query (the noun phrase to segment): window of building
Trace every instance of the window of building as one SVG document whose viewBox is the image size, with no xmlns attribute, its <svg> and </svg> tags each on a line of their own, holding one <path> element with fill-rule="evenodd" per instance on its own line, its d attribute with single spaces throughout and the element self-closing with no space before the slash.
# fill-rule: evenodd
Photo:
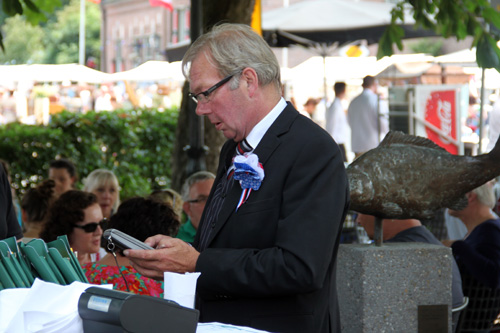
<svg viewBox="0 0 500 333">
<path fill-rule="evenodd" d="M 177 8 L 173 10 L 172 17 L 172 34 L 170 39 L 171 43 L 169 44 L 174 45 L 186 41 L 190 39 L 190 8 L 186 7 L 182 8 Z"/>
</svg>

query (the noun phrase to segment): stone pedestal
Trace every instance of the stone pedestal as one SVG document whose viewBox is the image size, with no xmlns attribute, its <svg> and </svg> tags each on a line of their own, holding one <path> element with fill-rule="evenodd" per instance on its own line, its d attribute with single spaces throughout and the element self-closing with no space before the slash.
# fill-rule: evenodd
<svg viewBox="0 0 500 333">
<path fill-rule="evenodd" d="M 337 268 L 337 288 L 343 333 L 380 332 L 451 332 L 451 310 L 452 256 L 451 249 L 443 246 L 419 243 L 384 243 L 383 246 L 360 244 L 341 244 L 339 250 Z"/>
</svg>

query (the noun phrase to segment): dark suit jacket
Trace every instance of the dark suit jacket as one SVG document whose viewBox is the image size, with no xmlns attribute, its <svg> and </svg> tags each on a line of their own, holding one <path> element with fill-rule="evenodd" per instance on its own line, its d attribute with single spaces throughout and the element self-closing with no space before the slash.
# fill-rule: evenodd
<svg viewBox="0 0 500 333">
<path fill-rule="evenodd" d="M 235 212 L 242 190 L 236 181 L 228 192 L 210 237 L 207 249 L 201 252 L 195 270 L 201 273 L 197 289 L 197 306 L 200 311 L 200 322 L 223 322 L 276 332 L 336 332 L 340 331 L 335 279 L 336 259 L 341 229 L 349 203 L 348 184 L 341 153 L 331 136 L 312 121 L 302 116 L 289 104 L 269 129 L 254 151 L 264 168 L 265 177 L 259 190 L 253 191 L 245 203 Z M 236 142 L 228 141 L 222 148 L 216 180 L 206 206 L 210 205 L 214 189 L 225 175 L 235 151 Z M 199 232 L 193 246 L 198 247 Z"/>
</svg>

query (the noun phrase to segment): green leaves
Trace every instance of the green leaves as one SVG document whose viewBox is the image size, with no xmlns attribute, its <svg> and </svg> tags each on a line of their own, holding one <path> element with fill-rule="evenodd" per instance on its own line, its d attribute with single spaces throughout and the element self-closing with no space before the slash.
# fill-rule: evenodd
<svg viewBox="0 0 500 333">
<path fill-rule="evenodd" d="M 46 22 L 49 14 L 51 14 L 57 9 L 62 6 L 61 0 L 21 0 L 24 4 L 25 11 L 24 15 L 29 23 L 36 25 L 42 22 Z M 14 0 L 12 1 L 18 1 Z"/>
<path fill-rule="evenodd" d="M 391 24 L 384 32 L 380 40 L 379 39 L 379 44 L 377 56 L 379 59 L 387 55 L 390 55 L 394 52 L 392 46 L 395 42 L 399 50 L 403 49 L 402 39 L 404 36 L 404 30 L 399 26 L 395 24 Z"/>
<path fill-rule="evenodd" d="M 77 114 L 65 112 L 53 115 L 49 126 L 33 126 L 14 123 L 0 127 L 0 157 L 11 164 L 13 184 L 20 195 L 29 188 L 47 177 L 48 163 L 57 156 L 69 158 L 77 163 L 78 171 L 82 179 L 95 168 L 104 168 L 112 170 L 119 179 L 122 199 L 137 195 L 147 195 L 152 190 L 170 185 L 171 173 L 171 158 L 175 136 L 178 114 L 178 110 L 167 110 L 163 112 L 146 109 L 138 110 Z"/>
<path fill-rule="evenodd" d="M 495 27 L 500 28 L 500 16 L 498 11 L 492 8 L 485 8 L 483 12 L 483 18 L 488 22 L 494 25 Z"/>
<path fill-rule="evenodd" d="M 398 18 L 401 22 L 401 15 L 404 10 L 405 5 L 410 5 L 413 12 L 413 17 L 415 20 L 415 26 L 427 29 L 431 29 L 446 38 L 454 35 L 458 40 L 462 40 L 469 36 L 475 37 L 472 46 L 477 46 L 477 62 L 480 67 L 500 69 L 500 51 L 496 44 L 497 37 L 495 31 L 490 32 L 488 25 L 493 26 L 500 29 L 500 12 L 492 8 L 488 0 L 401 0 L 392 12 L 392 23 L 386 30 L 379 42 L 379 49 L 376 57 L 389 56 L 393 54 L 392 44 L 396 44 L 400 49 L 401 39 L 405 37 L 395 30 Z"/>
<path fill-rule="evenodd" d="M 13 16 L 17 14 L 22 14 L 23 12 L 23 8 L 19 0 L 3 0 L 2 3 L 2 10 L 9 16 Z"/>
<path fill-rule="evenodd" d="M 2 0 L 2 10 L 8 17 L 12 17 L 16 15 L 21 15 L 26 18 L 27 22 L 28 22 L 34 25 L 38 25 L 41 22 L 47 21 L 47 14 L 54 12 L 56 8 L 60 7 L 62 5 L 61 0 Z M 5 51 L 2 34 L 0 32 L 0 48 Z"/>
<path fill-rule="evenodd" d="M 486 33 L 483 33 L 480 37 L 477 42 L 476 49 L 476 61 L 479 67 L 486 68 L 496 68 L 498 71 L 500 68 L 500 50 L 496 44 L 496 41 L 490 36 Z"/>
</svg>

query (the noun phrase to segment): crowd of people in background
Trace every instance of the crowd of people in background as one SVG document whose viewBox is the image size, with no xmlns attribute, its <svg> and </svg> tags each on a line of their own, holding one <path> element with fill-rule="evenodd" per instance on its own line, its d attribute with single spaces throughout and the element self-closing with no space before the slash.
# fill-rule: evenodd
<svg viewBox="0 0 500 333">
<path fill-rule="evenodd" d="M 47 178 L 31 188 L 18 201 L 13 190 L 9 199 L 13 204 L 13 210 L 9 219 L 16 221 L 10 232 L 17 232 L 22 229 L 22 240 L 26 243 L 35 238 L 40 238 L 47 242 L 55 240 L 58 236 L 66 235 L 77 258 L 83 268 L 90 283 L 98 284 L 111 283 L 116 289 L 140 294 L 163 297 L 163 283 L 140 275 L 129 263 L 128 258 L 124 257 L 122 251 L 115 249 L 113 256 L 106 240 L 102 239 L 103 231 L 109 228 L 117 229 L 142 241 L 157 234 L 161 234 L 179 238 L 187 242 L 193 242 L 215 175 L 207 171 L 200 171 L 187 178 L 182 189 L 182 195 L 170 188 L 155 190 L 145 197 L 137 196 L 121 201 L 119 180 L 111 170 L 103 169 L 95 169 L 84 178 L 80 187 L 77 167 L 70 159 L 61 158 L 50 161 Z M 8 163 L 3 161 L 4 169 L 8 168 Z M 8 173 L 3 183 L 8 184 Z"/>
<path fill-rule="evenodd" d="M 141 274 L 134 268 L 121 250 L 110 247 L 102 236 L 107 228 L 117 229 L 142 241 L 159 234 L 176 238 L 188 243 L 193 243 L 216 176 L 206 170 L 195 173 L 187 177 L 180 193 L 172 189 L 157 189 L 145 197 L 120 198 L 120 181 L 111 170 L 95 169 L 80 182 L 76 165 L 68 159 L 57 159 L 50 162 L 47 178 L 26 192 L 19 201 L 9 186 L 8 164 L 4 163 L 0 169 L 0 213 L 0 239 L 15 236 L 26 242 L 37 237 L 49 242 L 62 235 L 67 235 L 70 244 L 90 283 L 99 284 L 112 283 L 115 289 L 159 297 L 163 296 L 163 283 Z M 500 221 L 498 217 L 500 206 L 500 185 L 493 180 L 466 194 L 468 205 L 461 211 L 449 210 L 447 214 L 457 218 L 462 222 L 466 231 L 459 239 L 447 240 L 438 239 L 418 220 L 385 220 L 383 239 L 388 242 L 420 242 L 450 246 L 454 255 L 452 281 L 453 307 L 460 306 L 467 291 L 462 289 L 461 274 L 471 276 L 489 288 L 500 289 Z M 339 146 L 344 164 L 376 147 L 389 130 L 387 101 L 380 98 L 376 79 L 370 75 L 363 79 L 362 92 L 348 103 L 346 96 L 346 83 L 338 82 L 334 84 L 335 99 L 326 109 L 326 121 L 323 125 Z M 127 87 L 104 85 L 94 91 L 88 86 L 64 88 L 54 100 L 69 109 L 76 105 L 75 111 L 84 112 L 89 110 L 110 111 L 124 106 Z M 487 149 L 492 149 L 500 133 L 500 101 L 496 101 L 486 121 L 489 125 L 490 143 Z M 166 94 L 156 103 L 153 96 L 157 91 L 146 89 L 136 96 L 140 107 L 168 107 L 172 105 Z M 477 99 L 471 96 L 469 100 L 469 109 L 464 124 L 473 133 L 478 133 L 480 120 L 477 111 Z M 12 117 L 12 91 L 0 91 L 0 122 L 5 122 Z M 312 97 L 305 102 L 300 114 L 313 120 L 318 105 L 326 102 Z M 374 217 L 355 213 L 358 222 L 366 231 L 369 237 L 373 239 Z M 79 98 L 79 102 L 73 106 L 74 98 Z M 452 324 L 458 324 L 456 315 Z M 355 157 L 348 155 L 349 148 Z"/>
<path fill-rule="evenodd" d="M 153 83 L 128 83 L 117 81 L 119 82 L 96 85 L 92 84 L 64 82 L 58 85 L 36 85 L 29 87 L 22 86 L 17 89 L 11 89 L 0 86 L 0 124 L 5 124 L 17 121 L 28 124 L 36 124 L 43 123 L 43 119 L 39 114 L 42 110 L 43 104 L 35 101 L 45 98 L 49 100 L 47 105 L 49 114 L 54 114 L 66 110 L 70 112 L 83 113 L 93 110 L 97 112 L 113 111 L 120 109 L 147 108 L 168 109 L 180 105 L 181 95 L 180 86 L 176 83 L 167 83 L 163 84 Z"/>
<path fill-rule="evenodd" d="M 389 128 L 389 118 L 390 114 L 387 87 L 379 85 L 378 80 L 372 76 L 365 76 L 362 81 L 360 94 L 353 93 L 357 87 L 349 86 L 344 81 L 338 81 L 333 85 L 334 97 L 331 103 L 325 102 L 324 98 L 310 96 L 302 106 L 298 105 L 292 96 L 291 101 L 301 114 L 312 119 L 327 130 L 345 153 L 345 162 L 351 162 L 363 153 L 377 146 L 388 132 Z M 500 96 L 492 94 L 489 101 L 485 101 L 482 123 L 480 119 L 480 99 L 471 92 L 468 98 L 469 103 L 466 114 L 462 114 L 461 139 L 464 143 L 477 145 L 482 124 L 483 143 L 482 152 L 487 152 L 492 149 L 500 133 Z M 476 154 L 478 149 L 474 149 L 472 154 Z M 467 154 L 469 148 L 465 148 Z"/>
</svg>

